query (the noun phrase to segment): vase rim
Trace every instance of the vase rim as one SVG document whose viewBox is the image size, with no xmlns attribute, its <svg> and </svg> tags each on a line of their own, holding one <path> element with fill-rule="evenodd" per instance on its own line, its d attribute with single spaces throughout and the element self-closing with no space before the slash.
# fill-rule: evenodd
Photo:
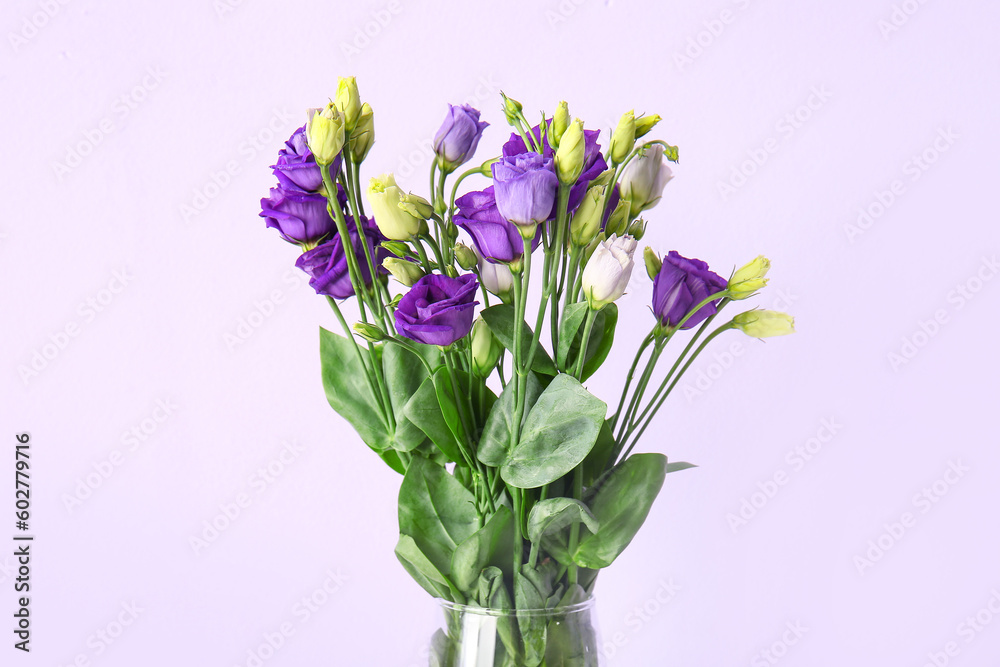
<svg viewBox="0 0 1000 667">
<path fill-rule="evenodd" d="M 525 609 L 510 609 L 506 610 L 487 608 L 476 605 L 459 604 L 441 598 L 437 598 L 438 603 L 447 610 L 465 613 L 471 613 L 483 616 L 493 616 L 497 617 L 521 615 L 533 616 L 548 615 L 555 613 L 572 613 L 584 611 L 593 607 L 596 600 L 596 596 L 591 596 L 584 601 L 570 605 L 547 608 Z"/>
</svg>

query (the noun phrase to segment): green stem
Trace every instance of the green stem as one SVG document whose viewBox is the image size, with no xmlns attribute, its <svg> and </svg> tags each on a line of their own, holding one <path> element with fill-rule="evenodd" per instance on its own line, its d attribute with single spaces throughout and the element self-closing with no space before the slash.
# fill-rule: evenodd
<svg viewBox="0 0 1000 667">
<path fill-rule="evenodd" d="M 599 311 L 589 308 L 586 316 L 579 354 L 574 374 L 577 380 L 581 380 L 586 356 L 586 352 L 589 344 L 589 340 L 594 322 Z"/>
<path fill-rule="evenodd" d="M 636 369 L 639 361 L 645 350 L 655 337 L 652 332 L 644 338 L 639 347 L 627 375 L 626 382 L 623 388 L 618 406 L 612 419 L 611 426 L 612 432 L 618 422 L 624 402 L 629 390 Z"/>
<path fill-rule="evenodd" d="M 654 348 L 648 360 L 624 415 L 616 424 L 619 428 L 618 436 L 616 440 L 620 441 L 627 428 L 631 423 L 632 417 L 635 410 L 638 409 L 645 391 L 654 371 L 659 358 L 669 338 L 661 338 L 653 336 L 655 339 Z"/>
<path fill-rule="evenodd" d="M 373 379 L 375 372 L 365 361 L 353 332 L 347 323 L 335 299 L 331 296 L 327 296 L 327 300 L 335 314 L 346 336 L 353 344 L 352 346 L 356 355 L 358 362 L 365 371 L 365 375 L 373 398 L 381 395 Z M 389 424 L 383 405 L 379 415 L 388 429 Z"/>
<path fill-rule="evenodd" d="M 434 371 L 424 357 L 420 353 L 416 347 L 406 339 L 398 336 L 388 336 L 384 339 L 386 343 L 391 343 L 397 345 L 406 349 L 419 359 L 430 377 Z"/>
</svg>

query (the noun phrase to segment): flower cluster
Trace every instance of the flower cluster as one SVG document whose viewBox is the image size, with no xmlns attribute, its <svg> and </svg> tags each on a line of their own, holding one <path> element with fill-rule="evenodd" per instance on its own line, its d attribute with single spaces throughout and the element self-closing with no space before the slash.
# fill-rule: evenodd
<svg viewBox="0 0 1000 667">
<path fill-rule="evenodd" d="M 652 322 L 638 349 L 614 411 L 583 385 L 610 355 L 620 317 L 617 303 L 629 288 L 648 213 L 662 202 L 679 149 L 661 140 L 643 140 L 661 118 L 625 112 L 602 150 L 599 131 L 572 117 L 565 101 L 539 124 L 529 124 L 518 101 L 503 95 L 503 111 L 511 132 L 498 154 L 453 176 L 473 160 L 489 125 L 471 105 L 449 105 L 434 140 L 428 197 L 409 192 L 390 172 L 361 179 L 361 169 L 375 139 L 374 114 L 351 77 L 340 79 L 334 101 L 308 113 L 308 122 L 290 136 L 272 169 L 279 183 L 261 203 L 261 217 L 301 251 L 296 263 L 318 294 L 326 295 L 345 336 L 321 332 L 324 387 L 330 403 L 388 465 L 405 476 L 400 494 L 400 561 L 433 596 L 489 607 L 521 606 L 520 576 L 534 582 L 540 606 L 567 604 L 589 593 L 595 571 L 611 564 L 641 525 L 668 472 L 663 455 L 631 452 L 692 360 L 717 336 L 734 329 L 758 338 L 792 333 L 793 318 L 781 313 L 751 309 L 711 328 L 726 305 L 749 298 L 766 287 L 770 261 L 760 256 L 724 279 L 705 262 L 670 251 L 663 257 L 647 246 L 641 256 L 650 280 Z M 506 646 L 513 664 L 539 665 L 529 624 Z M 665 348 L 677 334 L 690 339 L 667 373 L 657 372 Z M 614 527 L 602 528 L 593 507 L 623 507 Z M 350 325 L 340 302 L 353 297 L 358 321 Z M 441 502 L 450 506 L 443 514 L 427 513 Z M 509 563 L 495 565 L 500 544 Z M 479 179 L 478 188 L 463 186 L 467 179 Z M 448 534 L 447 545 L 430 533 Z"/>
</svg>

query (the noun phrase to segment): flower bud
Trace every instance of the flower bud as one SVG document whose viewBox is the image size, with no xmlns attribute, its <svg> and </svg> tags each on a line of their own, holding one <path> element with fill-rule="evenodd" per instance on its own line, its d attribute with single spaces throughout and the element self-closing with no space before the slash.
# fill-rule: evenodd
<svg viewBox="0 0 1000 667">
<path fill-rule="evenodd" d="M 488 262 L 481 258 L 478 263 L 480 280 L 484 288 L 490 293 L 498 297 L 505 303 L 513 303 L 513 277 L 510 266 L 506 264 Z"/>
<path fill-rule="evenodd" d="M 371 148 L 374 142 L 374 121 L 373 112 L 369 104 L 366 101 L 361 107 L 360 115 L 356 127 L 351 133 L 349 142 L 349 146 L 352 160 L 356 163 L 360 163 L 364 160 Z"/>
<path fill-rule="evenodd" d="M 728 282 L 728 294 L 730 299 L 737 300 L 748 298 L 766 285 L 768 281 L 765 276 L 770 268 L 770 261 L 761 254 L 752 261 L 736 271 Z"/>
<path fill-rule="evenodd" d="M 641 116 L 635 120 L 635 139 L 643 137 L 661 120 L 660 116 L 655 114 L 651 116 Z"/>
<path fill-rule="evenodd" d="M 401 200 L 399 206 L 405 211 L 414 217 L 423 220 L 427 220 L 432 216 L 434 209 L 430 202 L 426 199 L 418 195 L 411 193 L 407 193 Z"/>
<path fill-rule="evenodd" d="M 345 127 L 348 132 L 353 132 L 357 125 L 361 114 L 361 105 L 360 98 L 355 76 L 349 77 L 339 77 L 337 91 L 334 103 L 344 116 L 345 120 Z"/>
<path fill-rule="evenodd" d="M 416 263 L 407 260 L 394 257 L 389 257 L 383 260 L 382 265 L 398 282 L 407 287 L 411 286 L 426 274 Z"/>
<path fill-rule="evenodd" d="M 631 222 L 628 226 L 628 235 L 632 236 L 639 241 L 644 235 L 647 223 L 641 217 Z"/>
<path fill-rule="evenodd" d="M 379 342 L 385 338 L 385 333 L 376 325 L 370 323 L 358 322 L 353 325 L 354 333 L 360 337 L 372 343 Z"/>
<path fill-rule="evenodd" d="M 622 163 L 626 159 L 633 149 L 636 136 L 636 123 L 634 115 L 634 111 L 627 111 L 621 118 L 612 136 L 608 152 L 612 165 L 617 165 Z"/>
<path fill-rule="evenodd" d="M 497 157 L 484 161 L 480 167 L 479 171 L 482 175 L 492 179 L 492 165 L 497 162 L 503 158 Z"/>
<path fill-rule="evenodd" d="M 396 241 L 386 241 L 379 244 L 386 250 L 399 258 L 406 258 L 410 253 L 409 247 L 403 243 Z"/>
<path fill-rule="evenodd" d="M 588 189 L 572 219 L 570 229 L 571 241 L 578 246 L 586 246 L 599 233 L 604 210 L 606 195 L 606 186 L 593 186 Z"/>
<path fill-rule="evenodd" d="M 384 236 L 391 240 L 406 241 L 420 232 L 422 223 L 426 226 L 422 219 L 414 216 L 401 206 L 406 196 L 396 183 L 391 173 L 371 179 L 367 192 L 368 197 L 377 226 Z"/>
<path fill-rule="evenodd" d="M 660 272 L 662 265 L 662 261 L 651 247 L 647 246 L 644 250 L 643 255 L 645 265 L 647 273 L 651 280 L 655 280 L 656 276 Z"/>
<path fill-rule="evenodd" d="M 624 293 L 629 281 L 634 266 L 633 255 L 637 244 L 635 240 L 628 236 L 617 237 L 613 235 L 596 247 L 585 268 L 581 280 L 584 295 L 591 309 L 598 310 L 621 297 Z"/>
<path fill-rule="evenodd" d="M 585 153 L 585 139 L 582 119 L 574 119 L 561 138 L 559 147 L 555 154 L 555 167 L 560 183 L 564 185 L 574 184 L 583 172 Z"/>
<path fill-rule="evenodd" d="M 467 271 L 471 270 L 477 266 L 478 258 L 475 252 L 463 243 L 459 243 L 454 246 L 453 253 L 460 267 Z"/>
<path fill-rule="evenodd" d="M 549 133 L 549 143 L 554 149 L 558 148 L 561 138 L 568 128 L 570 121 L 567 102 L 561 101 L 558 106 L 556 111 L 553 116 L 550 126 Z"/>
<path fill-rule="evenodd" d="M 343 114 L 330 102 L 324 109 L 309 109 L 306 130 L 307 143 L 319 165 L 324 166 L 332 164 L 342 150 L 345 140 L 345 123 Z"/>
<path fill-rule="evenodd" d="M 623 197 L 612 212 L 605 226 L 605 233 L 607 236 L 624 234 L 628 231 L 628 227 L 630 216 L 630 201 Z"/>
<path fill-rule="evenodd" d="M 520 121 L 520 115 L 523 109 L 522 104 L 516 100 L 509 98 L 506 94 L 501 91 L 501 95 L 503 99 L 503 110 L 508 123 L 515 127 Z"/>
<path fill-rule="evenodd" d="M 470 334 L 473 372 L 480 377 L 487 377 L 494 369 L 504 349 L 482 318 L 478 318 L 474 321 Z"/>
<path fill-rule="evenodd" d="M 664 147 L 658 143 L 647 147 L 642 154 L 638 155 L 629 162 L 622 171 L 620 186 L 622 198 L 631 200 L 630 217 L 635 217 L 642 211 L 651 208 L 657 204 L 661 197 L 665 186 L 673 177 L 672 172 L 664 160 Z"/>
<path fill-rule="evenodd" d="M 751 337 L 760 338 L 779 336 L 794 333 L 794 318 L 788 314 L 767 310 L 751 310 L 735 316 L 732 321 L 733 325 Z"/>
</svg>

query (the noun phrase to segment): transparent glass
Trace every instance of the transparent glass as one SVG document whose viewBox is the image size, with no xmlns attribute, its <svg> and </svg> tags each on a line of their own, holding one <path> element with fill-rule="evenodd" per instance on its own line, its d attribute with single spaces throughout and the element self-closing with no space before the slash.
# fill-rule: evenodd
<svg viewBox="0 0 1000 667">
<path fill-rule="evenodd" d="M 507 611 L 441 602 L 445 623 L 434 635 L 431 648 L 430 667 L 598 667 L 602 664 L 599 652 L 600 646 L 593 597 L 578 604 L 548 609 L 511 610 Z"/>
</svg>

